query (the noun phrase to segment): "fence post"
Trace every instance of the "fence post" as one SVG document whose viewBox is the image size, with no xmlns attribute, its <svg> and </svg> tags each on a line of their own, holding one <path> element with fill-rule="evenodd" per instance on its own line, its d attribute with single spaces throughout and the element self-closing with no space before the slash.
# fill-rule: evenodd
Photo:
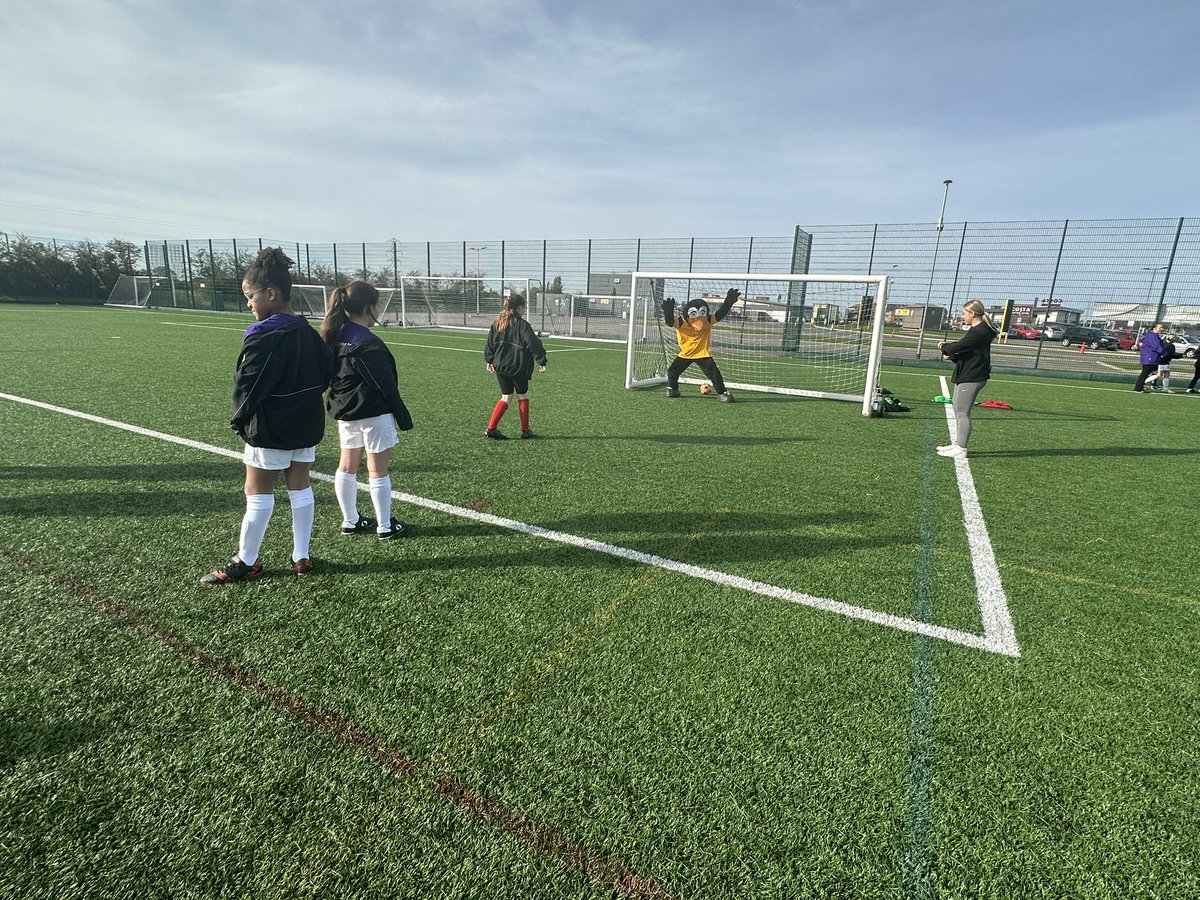
<svg viewBox="0 0 1200 900">
<path fill-rule="evenodd" d="M 1156 310 L 1155 323 L 1162 321 L 1164 313 L 1165 303 L 1165 297 L 1184 222 L 1184 217 L 1180 217 L 1168 262 Z"/>
<path fill-rule="evenodd" d="M 1060 268 L 1065 240 L 1069 225 L 1069 218 L 1064 223 L 1063 231 L 1060 240 L 1060 244 L 1050 287 L 1050 292 L 1047 299 L 1046 318 L 1045 326 L 1049 324 L 1049 316 L 1056 286 L 1057 278 Z M 1041 352 L 1044 340 L 1038 342 L 1033 368 L 1037 369 L 1039 365 Z M 1034 319 L 1036 324 L 1036 305 L 1034 311 Z"/>
<path fill-rule="evenodd" d="M 190 240 L 186 238 L 184 243 L 185 257 L 185 267 L 188 286 L 188 292 L 190 305 L 193 310 L 196 306 L 194 291 L 194 282 L 190 254 Z"/>
</svg>

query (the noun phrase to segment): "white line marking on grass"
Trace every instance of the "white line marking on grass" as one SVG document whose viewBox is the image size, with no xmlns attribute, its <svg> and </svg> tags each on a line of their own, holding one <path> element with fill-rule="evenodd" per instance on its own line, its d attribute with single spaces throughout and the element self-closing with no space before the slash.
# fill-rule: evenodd
<svg viewBox="0 0 1200 900">
<path fill-rule="evenodd" d="M 742 577 L 587 538 L 557 531 L 393 490 L 392 498 L 408 504 L 563 544 L 674 572 L 720 585 L 806 606 L 910 633 L 920 634 L 970 648 L 1011 656 L 1020 656 L 1010 621 L 1005 634 L 995 613 L 984 612 L 985 633 L 979 635 L 815 596 Z M 0 392 L 0 398 L 175 444 L 212 453 L 241 461 L 241 452 L 34 400 Z M 985 599 L 979 573 L 981 565 L 976 561 L 976 575 L 982 612 Z M 312 479 L 334 483 L 334 476 L 312 471 Z M 988 544 L 987 557 L 994 570 L 995 564 Z M 357 489 L 368 493 L 368 486 L 360 483 Z M 993 581 L 999 588 L 998 574 Z M 1003 604 L 1002 588 L 999 601 Z"/>
<path fill-rule="evenodd" d="M 976 582 L 985 638 L 1002 653 L 1019 657 L 1020 652 L 1006 597 L 967 458 L 954 459 L 958 486 L 963 508 L 963 518 Z M 953 407 L 947 403 L 945 411 L 952 444 L 957 442 L 957 430 Z M 951 389 L 943 375 L 940 380 L 942 395 L 949 395 Z"/>
</svg>

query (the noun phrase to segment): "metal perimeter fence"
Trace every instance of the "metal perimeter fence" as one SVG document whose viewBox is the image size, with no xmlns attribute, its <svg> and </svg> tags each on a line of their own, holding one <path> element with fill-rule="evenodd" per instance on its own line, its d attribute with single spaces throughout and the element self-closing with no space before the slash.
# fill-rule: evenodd
<svg viewBox="0 0 1200 900">
<path fill-rule="evenodd" d="M 632 271 L 864 274 L 889 274 L 889 335 L 884 351 L 888 361 L 917 363 L 936 355 L 935 337 L 924 340 L 925 326 L 948 329 L 964 301 L 977 298 L 996 313 L 1008 306 L 1012 322 L 1081 324 L 1140 331 L 1159 320 L 1180 333 L 1200 332 L 1200 218 L 1023 222 L 947 222 L 940 230 L 934 224 L 891 224 L 798 226 L 790 236 L 764 237 L 651 239 L 507 240 L 437 242 L 315 243 L 266 238 L 145 241 L 140 272 L 151 283 L 150 306 L 227 311 L 244 311 L 241 275 L 262 246 L 279 246 L 296 261 L 297 282 L 332 287 L 358 277 L 385 288 L 418 290 L 420 316 L 396 321 L 401 326 L 487 327 L 500 309 L 502 285 L 529 278 L 529 318 L 546 334 L 622 340 Z M 1123 375 L 1137 366 L 1129 351 L 1080 353 L 1049 342 L 1013 339 L 993 352 L 999 367 L 1069 371 L 1098 377 Z M 0 294 L 5 294 L 4 263 L 14 254 L 7 237 L 0 254 Z M 71 244 L 55 242 L 55 256 L 72 253 Z"/>
</svg>

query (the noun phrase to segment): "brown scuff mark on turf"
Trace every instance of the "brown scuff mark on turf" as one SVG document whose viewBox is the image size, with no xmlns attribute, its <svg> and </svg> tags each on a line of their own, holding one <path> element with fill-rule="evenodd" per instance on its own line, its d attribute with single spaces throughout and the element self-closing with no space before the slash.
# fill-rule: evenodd
<svg viewBox="0 0 1200 900">
<path fill-rule="evenodd" d="M 16 565 L 52 583 L 80 599 L 88 601 L 110 617 L 133 628 L 174 651 L 196 665 L 253 694 L 310 727 L 327 734 L 378 763 L 400 773 L 422 775 L 420 762 L 387 745 L 378 737 L 358 727 L 335 712 L 311 705 L 301 696 L 269 682 L 229 660 L 209 652 L 182 635 L 159 624 L 133 608 L 108 597 L 14 549 L 0 546 L 0 554 Z M 642 900 L 672 900 L 672 895 L 657 884 L 592 852 L 563 835 L 526 817 L 522 812 L 490 799 L 444 774 L 427 781 L 431 790 L 474 817 L 517 839 L 540 854 L 556 860 L 587 875 L 591 879 L 608 884 L 622 895 Z"/>
</svg>

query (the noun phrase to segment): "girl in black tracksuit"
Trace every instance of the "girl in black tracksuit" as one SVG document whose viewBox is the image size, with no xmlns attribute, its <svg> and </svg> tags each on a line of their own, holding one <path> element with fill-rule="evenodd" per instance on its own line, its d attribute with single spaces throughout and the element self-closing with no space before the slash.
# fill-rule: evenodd
<svg viewBox="0 0 1200 900">
<path fill-rule="evenodd" d="M 498 428 L 501 419 L 509 407 L 512 393 L 517 392 L 521 427 L 521 438 L 527 439 L 536 437 L 530 428 L 528 387 L 535 361 L 542 373 L 546 371 L 547 356 L 542 343 L 525 318 L 526 304 L 524 296 L 514 292 L 505 298 L 501 312 L 490 328 L 484 350 L 487 371 L 496 375 L 501 394 L 485 431 L 485 438 L 502 441 L 507 438 Z"/>
<path fill-rule="evenodd" d="M 359 279 L 335 290 L 320 335 L 333 350 L 336 367 L 327 402 L 329 413 L 338 422 L 341 456 L 335 479 L 335 493 L 343 515 L 342 533 L 350 535 L 375 531 L 379 540 L 391 540 L 405 534 L 406 524 L 391 515 L 391 481 L 388 468 L 391 448 L 398 443 L 397 430 L 411 430 L 412 420 L 397 387 L 397 370 L 395 360 L 385 343 L 369 330 L 375 322 L 379 293 L 375 287 Z M 369 489 L 375 519 L 358 515 L 356 477 L 365 451 L 367 458 Z"/>
</svg>

